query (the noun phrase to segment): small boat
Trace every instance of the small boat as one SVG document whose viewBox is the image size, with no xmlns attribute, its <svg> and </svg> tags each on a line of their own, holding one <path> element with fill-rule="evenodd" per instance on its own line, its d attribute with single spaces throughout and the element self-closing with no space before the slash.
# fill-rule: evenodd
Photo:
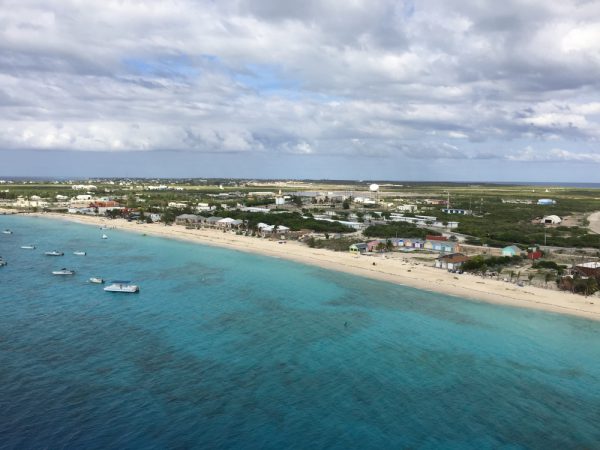
<svg viewBox="0 0 600 450">
<path fill-rule="evenodd" d="M 73 254 L 79 256 L 85 256 L 86 254 L 86 252 L 84 251 L 74 251 Z"/>
<path fill-rule="evenodd" d="M 100 277 L 91 277 L 89 280 L 90 283 L 101 284 L 105 283 L 104 282 L 104 279 Z"/>
<path fill-rule="evenodd" d="M 0 256 L 0 267 L 6 266 L 8 264 L 7 261 L 3 260 Z"/>
<path fill-rule="evenodd" d="M 64 268 L 63 269 L 55 271 L 52 272 L 53 275 L 74 275 L 75 273 L 75 271 Z"/>
<path fill-rule="evenodd" d="M 64 254 L 63 252 L 59 252 L 55 250 L 56 251 L 51 251 L 45 252 L 45 255 L 48 256 L 63 256 Z"/>
<path fill-rule="evenodd" d="M 11 234 L 13 233 L 10 229 L 6 229 L 1 232 L 4 234 Z"/>
<path fill-rule="evenodd" d="M 105 287 L 104 291 L 110 292 L 133 293 L 138 293 L 140 289 L 139 290 L 139 286 L 130 284 L 129 285 L 130 281 L 121 281 L 115 280 L 117 281 L 111 281 L 111 284 Z"/>
<path fill-rule="evenodd" d="M 105 234 L 103 234 L 102 237 L 102 239 L 108 239 L 108 236 Z"/>
<path fill-rule="evenodd" d="M 20 247 L 22 248 L 20 249 L 36 249 L 36 246 L 34 245 L 25 245 Z"/>
</svg>

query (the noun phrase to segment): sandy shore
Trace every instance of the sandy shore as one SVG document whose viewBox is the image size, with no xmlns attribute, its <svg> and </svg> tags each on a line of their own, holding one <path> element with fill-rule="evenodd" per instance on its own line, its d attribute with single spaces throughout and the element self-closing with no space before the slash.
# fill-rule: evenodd
<svg viewBox="0 0 600 450">
<path fill-rule="evenodd" d="M 600 300 L 596 297 L 585 297 L 565 292 L 530 286 L 522 287 L 496 280 L 467 274 L 457 275 L 418 262 L 409 255 L 397 254 L 390 258 L 383 258 L 379 256 L 357 256 L 345 253 L 319 249 L 312 249 L 301 243 L 290 241 L 284 244 L 269 240 L 242 236 L 211 229 L 190 230 L 180 226 L 165 226 L 161 224 L 139 224 L 119 219 L 113 220 L 97 217 L 45 213 L 30 215 L 98 226 L 105 225 L 109 227 L 136 233 L 175 239 L 251 252 L 273 257 L 277 257 L 322 267 L 329 270 L 340 271 L 394 283 L 465 298 L 499 304 L 536 309 L 600 320 Z"/>
</svg>

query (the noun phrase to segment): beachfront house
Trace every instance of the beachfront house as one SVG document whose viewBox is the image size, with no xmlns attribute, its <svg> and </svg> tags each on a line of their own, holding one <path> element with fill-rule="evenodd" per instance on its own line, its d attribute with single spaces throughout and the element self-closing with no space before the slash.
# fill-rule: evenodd
<svg viewBox="0 0 600 450">
<path fill-rule="evenodd" d="M 453 253 L 451 254 L 443 255 L 439 257 L 435 260 L 435 267 L 438 268 L 448 270 L 457 270 L 469 259 L 466 255 L 459 253 Z"/>
<path fill-rule="evenodd" d="M 517 256 L 521 254 L 521 249 L 515 245 L 511 245 L 511 246 L 504 247 L 502 250 L 502 256 L 507 256 L 511 257 L 513 256 Z"/>
<path fill-rule="evenodd" d="M 426 242 L 420 239 L 414 239 L 412 242 L 412 247 L 416 249 L 423 249 Z"/>
<path fill-rule="evenodd" d="M 356 243 L 351 245 L 350 245 L 349 249 L 350 253 L 359 254 L 363 254 L 367 252 L 367 244 L 365 243 Z"/>
<path fill-rule="evenodd" d="M 176 216 L 175 221 L 176 225 L 182 225 L 186 226 L 193 225 L 197 225 L 200 221 L 200 220 L 199 216 L 191 214 L 182 214 L 178 216 Z"/>
<path fill-rule="evenodd" d="M 402 238 L 389 238 L 391 239 L 387 239 L 392 243 L 393 247 L 403 247 L 404 245 L 404 239 Z"/>
<path fill-rule="evenodd" d="M 204 225 L 205 226 L 211 228 L 215 228 L 217 227 L 217 223 L 222 219 L 224 218 L 216 216 L 212 216 L 207 218 L 203 221 Z"/>
<path fill-rule="evenodd" d="M 379 244 L 383 242 L 385 245 L 385 241 L 378 240 L 375 240 L 367 242 L 367 251 L 370 252 L 374 252 L 379 251 L 377 247 L 378 247 Z"/>
<path fill-rule="evenodd" d="M 219 228 L 226 229 L 238 229 L 243 225 L 243 221 L 241 220 L 234 219 L 230 218 L 225 218 L 221 219 L 216 222 L 216 226 Z"/>
<path fill-rule="evenodd" d="M 449 241 L 435 240 L 426 240 L 424 245 L 424 249 L 437 252 L 444 253 L 456 253 L 459 249 L 459 244 L 454 242 Z"/>
</svg>

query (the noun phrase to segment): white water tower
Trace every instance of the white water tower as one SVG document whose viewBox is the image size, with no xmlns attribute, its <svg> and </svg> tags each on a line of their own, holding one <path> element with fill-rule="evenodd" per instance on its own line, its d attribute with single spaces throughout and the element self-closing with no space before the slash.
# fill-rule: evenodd
<svg viewBox="0 0 600 450">
<path fill-rule="evenodd" d="M 374 183 L 369 186 L 369 190 L 372 194 L 371 195 L 375 198 L 376 202 L 378 199 L 379 185 Z"/>
</svg>

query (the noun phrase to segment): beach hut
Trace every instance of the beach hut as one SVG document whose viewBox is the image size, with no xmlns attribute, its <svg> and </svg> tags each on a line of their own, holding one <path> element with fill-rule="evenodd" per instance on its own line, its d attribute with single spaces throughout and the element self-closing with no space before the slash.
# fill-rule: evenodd
<svg viewBox="0 0 600 450">
<path fill-rule="evenodd" d="M 365 243 L 356 243 L 351 245 L 350 245 L 349 249 L 350 253 L 359 254 L 364 254 L 367 250 L 367 244 Z"/>
<path fill-rule="evenodd" d="M 425 241 L 418 239 L 412 241 L 412 247 L 416 249 L 423 249 L 425 244 Z"/>
<path fill-rule="evenodd" d="M 374 252 L 378 251 L 377 248 L 377 246 L 382 242 L 379 240 L 372 240 L 374 241 L 369 241 L 367 244 L 367 251 L 370 252 Z"/>
</svg>

